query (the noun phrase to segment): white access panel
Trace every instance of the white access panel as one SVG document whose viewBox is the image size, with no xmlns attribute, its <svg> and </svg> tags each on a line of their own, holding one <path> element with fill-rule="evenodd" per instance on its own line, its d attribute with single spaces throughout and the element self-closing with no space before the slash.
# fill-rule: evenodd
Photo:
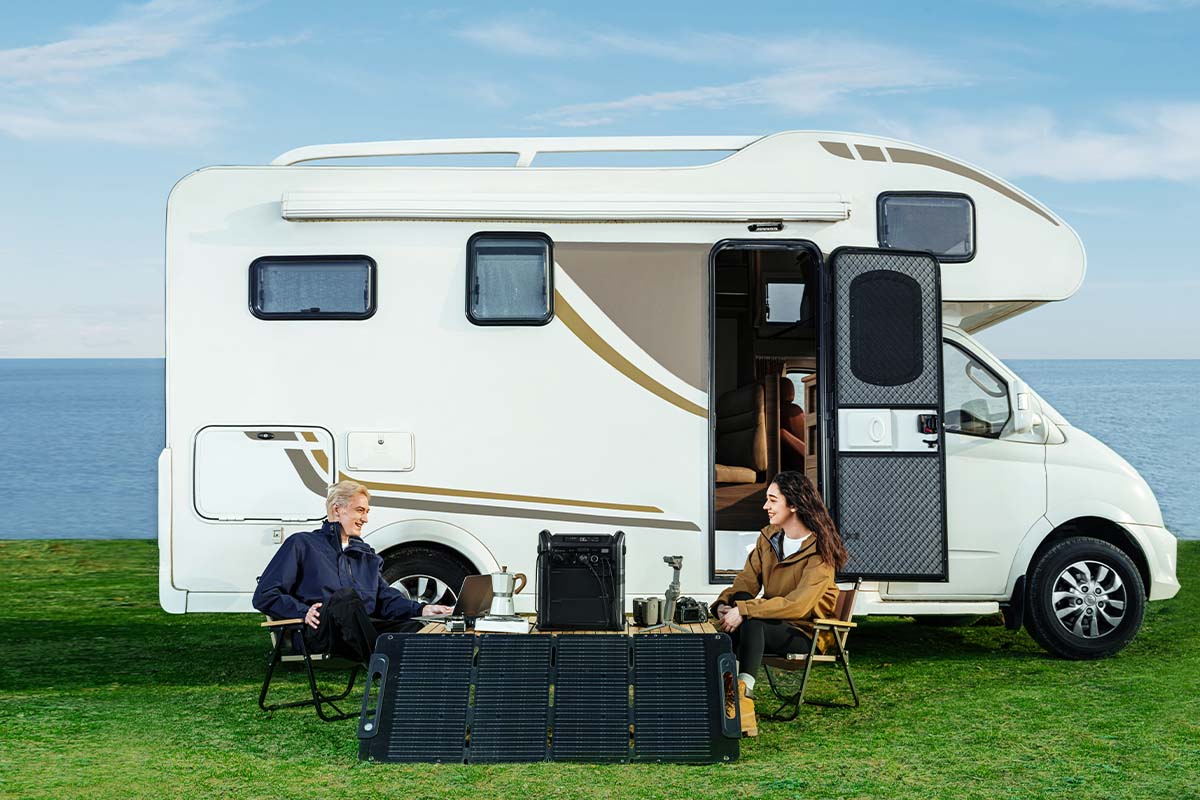
<svg viewBox="0 0 1200 800">
<path fill-rule="evenodd" d="M 923 415 L 936 415 L 936 409 L 844 409 L 838 409 L 838 449 L 843 452 L 924 452 L 937 449 L 938 439 L 937 434 L 922 434 L 918 418 Z"/>
<path fill-rule="evenodd" d="M 405 472 L 413 470 L 415 465 L 414 435 L 410 432 L 392 431 L 352 431 L 347 434 L 347 465 L 350 470 L 359 471 Z"/>
<path fill-rule="evenodd" d="M 217 520 L 319 520 L 325 517 L 324 503 L 304 481 L 306 475 L 315 474 L 325 486 L 332 482 L 332 435 L 324 429 L 275 426 L 211 426 L 200 430 L 195 439 L 195 507 L 201 517 Z"/>
</svg>

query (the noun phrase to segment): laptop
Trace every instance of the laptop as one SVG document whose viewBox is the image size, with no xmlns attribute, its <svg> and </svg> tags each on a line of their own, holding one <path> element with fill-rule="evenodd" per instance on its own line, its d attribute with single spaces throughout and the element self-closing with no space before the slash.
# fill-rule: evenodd
<svg viewBox="0 0 1200 800">
<path fill-rule="evenodd" d="M 445 620 L 452 616 L 472 619 L 486 615 L 490 609 L 493 597 L 491 575 L 472 575 L 465 578 L 458 594 L 457 601 L 451 614 L 431 615 L 425 615 L 419 618 L 423 620 Z"/>
</svg>

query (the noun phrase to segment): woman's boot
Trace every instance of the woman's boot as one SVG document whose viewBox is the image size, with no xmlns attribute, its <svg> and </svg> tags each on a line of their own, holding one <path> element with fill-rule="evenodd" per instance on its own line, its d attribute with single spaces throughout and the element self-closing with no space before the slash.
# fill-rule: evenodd
<svg viewBox="0 0 1200 800">
<path fill-rule="evenodd" d="M 747 688 L 744 681 L 738 680 L 738 699 L 740 712 L 742 736 L 757 737 L 758 731 L 753 697 L 747 694 Z"/>
</svg>

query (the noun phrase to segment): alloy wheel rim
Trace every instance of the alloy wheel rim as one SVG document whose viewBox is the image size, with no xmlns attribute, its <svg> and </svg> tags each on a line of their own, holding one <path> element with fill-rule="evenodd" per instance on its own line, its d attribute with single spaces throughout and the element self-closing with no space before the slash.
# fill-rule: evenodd
<svg viewBox="0 0 1200 800">
<path fill-rule="evenodd" d="M 1127 601 L 1126 588 L 1118 573 L 1109 565 L 1095 560 L 1081 560 L 1066 566 L 1055 580 L 1052 592 L 1052 606 L 1059 623 L 1066 632 L 1083 639 L 1098 639 L 1110 634 L 1119 627 L 1125 616 Z"/>
<path fill-rule="evenodd" d="M 457 593 L 450 585 L 435 576 L 424 574 L 414 574 L 404 576 L 390 585 L 401 591 L 408 599 L 427 604 L 454 605 L 457 600 Z"/>
</svg>

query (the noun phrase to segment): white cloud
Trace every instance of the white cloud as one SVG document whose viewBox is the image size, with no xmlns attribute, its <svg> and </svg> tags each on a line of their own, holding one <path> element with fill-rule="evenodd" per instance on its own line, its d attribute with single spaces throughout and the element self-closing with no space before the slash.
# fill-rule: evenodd
<svg viewBox="0 0 1200 800">
<path fill-rule="evenodd" d="M 1178 181 L 1200 179 L 1200 150 L 1194 143 L 1200 140 L 1200 103 L 1139 104 L 1118 109 L 1102 122 L 1106 125 L 1064 123 L 1052 111 L 1042 108 L 1028 108 L 984 117 L 951 113 L 930 113 L 919 126 L 896 124 L 892 129 L 899 135 L 952 153 L 956 156 L 985 165 L 989 170 L 1006 177 L 1036 176 L 1071 182 L 1150 179 Z"/>
<path fill-rule="evenodd" d="M 610 99 L 568 104 L 542 113 L 538 118 L 570 128 L 615 123 L 620 116 L 636 113 L 673 111 L 691 108 L 718 109 L 746 106 L 765 106 L 790 112 L 824 112 L 850 95 L 907 92 L 970 84 L 970 78 L 959 69 L 916 50 L 821 34 L 769 38 L 692 32 L 671 36 L 652 37 L 615 30 L 549 33 L 519 22 L 497 22 L 468 29 L 460 35 L 498 52 L 554 59 L 626 56 L 676 63 L 718 66 L 726 73 L 736 69 L 747 76 L 742 79 L 641 93 Z"/>
<path fill-rule="evenodd" d="M 94 140 L 139 144 L 168 143 L 174 145 L 203 141 L 224 124 L 224 114 L 240 100 L 237 90 L 221 75 L 217 59 L 222 53 L 247 47 L 286 46 L 299 40 L 295 37 L 277 36 L 253 43 L 219 38 L 220 24 L 240 10 L 232 0 L 154 0 L 128 9 L 111 20 L 73 30 L 64 38 L 46 43 L 0 50 L 0 134 L 31 140 Z"/>
<path fill-rule="evenodd" d="M 558 58 L 570 55 L 575 52 L 569 43 L 560 38 L 543 34 L 531 27 L 520 22 L 496 21 L 466 28 L 459 33 L 461 37 L 484 48 L 512 55 Z"/>
</svg>

